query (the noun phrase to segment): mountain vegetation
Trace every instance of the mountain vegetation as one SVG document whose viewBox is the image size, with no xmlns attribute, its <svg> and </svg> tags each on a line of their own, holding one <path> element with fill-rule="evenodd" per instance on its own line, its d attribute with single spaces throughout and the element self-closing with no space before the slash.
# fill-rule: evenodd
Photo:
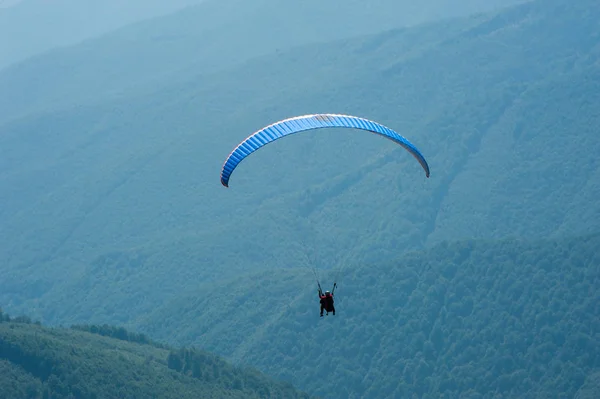
<svg viewBox="0 0 600 399">
<path fill-rule="evenodd" d="M 195 296 L 181 297 L 160 307 L 140 321 L 136 333 L 119 326 L 82 324 L 67 328 L 46 328 L 26 317 L 11 318 L 2 313 L 0 328 L 1 387 L 8 397 L 69 397 L 115 397 L 143 397 L 150 392 L 160 392 L 160 397 L 187 397 L 182 392 L 210 397 L 304 397 L 290 383 L 321 397 L 342 398 L 378 397 L 469 398 L 529 397 L 594 398 L 600 394 L 598 379 L 600 368 L 600 267 L 600 233 L 567 239 L 530 241 L 517 240 L 444 242 L 426 251 L 412 252 L 388 264 L 353 264 L 343 269 L 336 294 L 337 315 L 319 318 L 317 297 L 304 289 L 303 270 L 249 274 L 230 281 L 225 291 L 220 285 Z M 249 364 L 287 383 L 276 383 L 253 370 L 229 364 L 197 348 L 210 348 L 240 364 Z M 169 346 L 155 341 L 150 336 L 170 342 Z"/>
<path fill-rule="evenodd" d="M 146 398 L 150 397 L 171 398 L 309 398 L 288 384 L 274 381 L 256 371 L 232 366 L 215 356 L 193 348 L 173 348 L 153 342 L 141 334 L 131 333 L 120 327 L 88 325 L 69 328 L 46 328 L 26 317 L 11 318 L 0 311 L 0 398 L 14 399 L 27 398 Z"/>
<path fill-rule="evenodd" d="M 598 29 L 599 3 L 543 1 L 528 3 L 496 14 L 450 21 L 332 43 L 295 48 L 276 56 L 258 58 L 231 70 L 186 79 L 112 100 L 30 115 L 0 125 L 0 251 L 4 277 L 0 282 L 0 300 L 9 311 L 30 314 L 46 323 L 65 322 L 123 323 L 188 290 L 192 293 L 247 271 L 304 266 L 309 259 L 325 269 L 351 262 L 384 262 L 407 250 L 422 248 L 449 239 L 520 237 L 557 237 L 594 232 L 598 227 L 600 176 L 597 162 L 600 89 Z M 416 162 L 402 149 L 368 134 L 342 130 L 292 136 L 247 159 L 233 175 L 229 190 L 218 183 L 222 161 L 237 142 L 256 129 L 282 117 L 320 111 L 350 113 L 373 118 L 402 132 L 422 150 L 431 165 L 431 179 L 425 179 Z"/>
<path fill-rule="evenodd" d="M 510 239 L 495 241 L 465 241 L 440 244 L 426 251 L 409 253 L 394 261 L 374 264 L 351 264 L 343 268 L 336 292 L 336 314 L 320 318 L 316 288 L 306 289 L 302 276 L 311 272 L 305 270 L 244 276 L 229 283 L 226 290 L 219 287 L 169 302 L 139 322 L 139 328 L 149 335 L 180 344 L 210 348 L 229 359 L 251 364 L 270 375 L 286 380 L 311 393 L 328 398 L 504 398 L 508 397 L 573 398 L 577 393 L 600 396 L 597 376 L 600 366 L 600 233 L 566 239 L 526 241 Z"/>
<path fill-rule="evenodd" d="M 21 0 L 7 8 L 2 7 L 6 1 L 2 0 L 0 4 L 0 60 L 0 69 L 28 58 L 57 48 L 76 44 L 87 39 L 104 34 L 137 21 L 158 17 L 202 1 L 203 0 L 129 0 L 125 2 L 117 0 L 105 0 L 97 3 L 77 0 Z"/>
<path fill-rule="evenodd" d="M 0 71 L 0 304 L 12 314 L 26 314 L 46 326 L 77 325 L 77 329 L 50 329 L 32 324 L 1 328 L 25 334 L 61 335 L 66 343 L 92 337 L 98 341 L 129 336 L 118 345 L 142 345 L 162 360 L 150 367 L 167 383 L 195 384 L 193 365 L 204 353 L 154 346 L 152 339 L 179 346 L 203 348 L 243 367 L 249 365 L 312 394 L 330 398 L 387 397 L 455 398 L 546 397 L 598 397 L 599 235 L 600 153 L 600 4 L 596 1 L 538 0 L 484 13 L 411 25 L 410 16 L 398 18 L 403 2 L 383 2 L 369 12 L 350 1 L 343 10 L 331 3 L 242 2 L 207 1 L 180 13 L 127 27 L 79 45 L 49 52 Z M 236 144 L 259 128 L 285 117 L 316 112 L 348 113 L 376 120 L 408 137 L 424 154 L 432 170 L 429 180 L 406 150 L 378 137 L 349 129 L 306 132 L 281 140 L 247 158 L 234 173 L 226 190 L 218 180 L 223 161 Z M 337 315 L 319 318 L 313 267 L 326 288 L 337 278 Z M 12 359 L 0 366 L 38 394 L 50 386 Z M 239 384 L 217 383 L 214 389 L 240 396 Z M 119 386 L 132 387 L 125 372 Z M 366 18 L 384 11 L 385 18 Z M 143 363 L 146 356 L 129 355 Z"/>
<path fill-rule="evenodd" d="M 253 58 L 267 55 L 272 59 L 296 46 L 362 36 L 422 22 L 477 12 L 520 2 L 522 0 L 470 0 L 457 3 L 451 0 L 424 0 L 417 3 L 406 0 L 349 0 L 343 3 L 308 0 L 300 2 L 283 2 L 275 0 L 212 0 L 142 1 L 121 2 L 113 0 L 96 5 L 91 12 L 89 4 L 74 0 L 63 0 L 50 3 L 39 0 L 26 0 L 22 6 L 0 14 L 0 47 L 7 47 L 6 57 L 14 46 L 16 52 L 26 51 L 28 41 L 46 41 L 67 31 L 72 41 L 90 31 L 104 29 L 120 20 L 131 20 L 180 8 L 187 4 L 198 3 L 164 17 L 151 19 L 127 26 L 100 37 L 93 37 L 77 45 L 46 52 L 6 67 L 0 75 L 0 120 L 25 115 L 33 110 L 42 111 L 100 101 L 107 96 L 140 94 L 140 86 L 171 85 L 179 79 L 188 80 L 200 74 L 224 70 Z M 28 39 L 22 27 L 34 25 L 30 31 L 35 37 Z M 54 25 L 60 20 L 62 29 L 57 30 L 45 25 Z M 256 76 L 268 76 L 277 65 Z M 311 71 L 311 59 L 303 67 Z M 48 22 L 32 23 L 41 18 Z"/>
</svg>

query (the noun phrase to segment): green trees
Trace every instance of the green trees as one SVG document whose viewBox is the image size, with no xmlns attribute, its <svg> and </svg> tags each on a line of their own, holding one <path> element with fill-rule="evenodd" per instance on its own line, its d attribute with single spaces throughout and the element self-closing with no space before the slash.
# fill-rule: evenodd
<svg viewBox="0 0 600 399">
<path fill-rule="evenodd" d="M 176 349 L 149 342 L 139 334 L 130 333 L 120 327 L 100 326 L 78 326 L 71 329 L 42 327 L 23 318 L 10 319 L 4 315 L 0 326 L 0 398 L 67 398 L 71 399 L 132 398 L 158 397 L 165 398 L 256 398 L 268 396 L 275 398 L 309 398 L 297 391 L 289 384 L 276 382 L 253 370 L 233 367 L 215 356 L 192 349 Z"/>
<path fill-rule="evenodd" d="M 273 271 L 271 275 L 251 273 L 231 282 L 227 294 L 208 289 L 203 296 L 184 297 L 167 304 L 145 321 L 150 334 L 163 339 L 202 347 L 253 366 L 309 392 L 328 398 L 367 397 L 409 397 L 414 394 L 422 398 L 457 397 L 489 398 L 500 397 L 573 397 L 586 384 L 586 393 L 594 388 L 592 375 L 600 368 L 600 323 L 597 316 L 600 312 L 600 273 L 598 253 L 600 234 L 565 239 L 532 241 L 515 240 L 485 241 L 471 240 L 441 244 L 428 250 L 410 253 L 392 262 L 377 264 L 347 264 L 337 292 L 336 314 L 320 320 L 309 271 L 305 269 Z M 159 321 L 168 316 L 180 329 L 159 328 Z M 255 281 L 272 283 L 268 289 L 255 290 Z M 271 298 L 279 298 L 279 308 L 263 297 L 266 290 Z M 185 320 L 195 320 L 197 328 Z M 283 287 L 276 281 L 287 281 Z"/>
</svg>

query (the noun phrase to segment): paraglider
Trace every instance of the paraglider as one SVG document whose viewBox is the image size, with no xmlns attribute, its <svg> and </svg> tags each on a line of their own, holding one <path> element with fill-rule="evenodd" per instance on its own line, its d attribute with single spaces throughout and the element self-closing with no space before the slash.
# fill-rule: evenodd
<svg viewBox="0 0 600 399">
<path fill-rule="evenodd" d="M 424 170 L 427 178 L 429 178 L 430 172 L 428 164 L 421 152 L 408 140 L 393 130 L 376 122 L 363 118 L 349 115 L 333 114 L 313 114 L 289 118 L 276 122 L 257 131 L 238 144 L 229 155 L 223 165 L 221 173 L 221 182 L 223 186 L 229 187 L 229 180 L 235 168 L 249 155 L 264 146 L 280 138 L 293 134 L 314 129 L 338 127 L 353 128 L 367 131 L 380 135 L 393 141 L 407 150 L 420 164 Z"/>
<path fill-rule="evenodd" d="M 276 122 L 257 131 L 238 144 L 229 155 L 222 166 L 221 175 L 221 184 L 225 187 L 229 187 L 229 180 L 234 170 L 246 157 L 266 145 L 280 138 L 300 132 L 325 128 L 353 128 L 377 134 L 391 140 L 406 149 L 419 163 L 423 169 L 427 178 L 431 175 L 427 161 L 418 149 L 405 138 L 393 130 L 377 122 L 356 116 L 337 114 L 310 114 L 286 119 Z M 332 290 L 323 293 L 315 267 L 313 271 L 317 281 L 320 304 L 320 314 L 321 318 L 324 312 L 335 314 L 335 310 L 333 294 L 337 284 L 335 279 Z"/>
<path fill-rule="evenodd" d="M 335 315 L 335 310 L 333 292 L 335 289 L 336 285 L 335 283 L 332 291 L 326 291 L 323 293 L 319 282 L 318 284 L 318 291 L 320 302 L 320 317 L 323 317 L 323 311 L 325 310 L 327 316 L 331 311 L 334 317 Z"/>
</svg>

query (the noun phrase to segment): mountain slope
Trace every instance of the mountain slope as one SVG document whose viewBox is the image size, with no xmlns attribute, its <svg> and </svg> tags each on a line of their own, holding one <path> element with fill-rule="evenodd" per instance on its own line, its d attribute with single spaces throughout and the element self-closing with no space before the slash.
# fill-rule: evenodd
<svg viewBox="0 0 600 399">
<path fill-rule="evenodd" d="M 44 321 L 128 322 L 174 296 L 197 291 L 249 270 L 303 266 L 308 258 L 324 269 L 351 261 L 384 262 L 402 252 L 452 238 L 547 237 L 596 231 L 600 204 L 595 201 L 598 183 L 596 156 L 600 147 L 595 128 L 598 124 L 598 44 L 598 4 L 592 1 L 563 9 L 566 2 L 536 2 L 475 19 L 453 21 L 317 46 L 305 46 L 281 53 L 275 65 L 270 57 L 255 59 L 237 69 L 178 81 L 111 101 L 29 116 L 0 126 L 0 218 L 0 253 L 5 277 L 0 281 L 0 299 L 15 311 L 27 309 Z M 322 111 L 352 113 L 376 119 L 408 136 L 423 152 L 432 166 L 431 179 L 424 179 L 417 163 L 405 151 L 371 135 L 345 130 L 299 135 L 276 143 L 245 161 L 232 177 L 230 190 L 220 186 L 218 176 L 224 157 L 247 134 L 275 120 L 296 114 Z"/>
<path fill-rule="evenodd" d="M 0 398 L 108 398 L 112 397 L 131 398 L 151 397 L 172 398 L 255 398 L 268 396 L 275 398 L 309 398 L 288 385 L 273 381 L 252 370 L 233 367 L 215 356 L 193 349 L 170 349 L 150 343 L 142 336 L 133 335 L 122 329 L 112 329 L 108 326 L 85 326 L 88 330 L 102 334 L 114 332 L 115 339 L 82 331 L 81 327 L 77 329 L 47 328 L 31 323 L 0 321 L 0 380 Z"/>
<path fill-rule="evenodd" d="M 331 398 L 388 397 L 458 398 L 463 397 L 572 397 L 581 387 L 581 394 L 596 392 L 594 374 L 600 370 L 600 322 L 597 316 L 600 311 L 599 234 L 558 240 L 530 241 L 507 240 L 444 243 L 427 251 L 410 253 L 393 262 L 378 264 L 347 264 L 336 292 L 336 316 L 319 317 L 316 287 L 305 288 L 304 270 L 246 275 L 228 283 L 226 293 L 218 287 L 206 290 L 200 295 L 179 298 L 140 320 L 137 327 L 155 336 L 185 344 L 198 344 L 231 358 L 249 362 L 270 374 L 287 380 L 312 393 Z"/>
<path fill-rule="evenodd" d="M 132 1 L 105 1 L 98 3 L 74 0 L 55 0 L 51 1 L 35 0 L 23 0 L 9 8 L 4 9 L 0 8 L 0 63 L 0 69 L 34 55 L 48 51 L 56 47 L 71 45 L 92 37 L 100 35 L 134 22 L 167 14 L 195 3 L 199 3 L 202 0 L 172 0 L 167 2 L 156 0 Z"/>
<path fill-rule="evenodd" d="M 418 3 L 394 0 L 363 1 L 353 0 L 340 3 L 313 0 L 283 3 L 275 0 L 255 0 L 250 2 L 243 0 L 210 0 L 168 16 L 129 26 L 97 39 L 86 41 L 80 45 L 51 52 L 5 69 L 0 75 L 0 121 L 29 113 L 33 110 L 55 109 L 59 105 L 71 105 L 95 100 L 105 94 L 114 94 L 134 89 L 139 85 L 154 85 L 165 79 L 175 79 L 180 75 L 188 76 L 223 69 L 260 55 L 271 54 L 272 60 L 276 60 L 278 51 L 287 50 L 293 46 L 314 42 L 321 42 L 379 32 L 428 20 L 466 14 L 512 4 L 520 1 L 474 0 L 459 3 L 447 0 L 430 0 Z"/>
</svg>

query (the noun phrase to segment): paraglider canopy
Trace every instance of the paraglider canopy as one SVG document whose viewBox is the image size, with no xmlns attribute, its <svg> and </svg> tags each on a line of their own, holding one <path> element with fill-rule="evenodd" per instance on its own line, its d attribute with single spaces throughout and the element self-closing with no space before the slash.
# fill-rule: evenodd
<svg viewBox="0 0 600 399">
<path fill-rule="evenodd" d="M 424 170 L 427 178 L 431 175 L 427 161 L 419 150 L 405 138 L 388 127 L 367 119 L 354 116 L 337 114 L 310 114 L 281 120 L 263 128 L 249 136 L 234 148 L 223 165 L 221 173 L 221 182 L 223 186 L 229 187 L 229 179 L 234 170 L 243 159 L 260 148 L 280 138 L 299 132 L 323 128 L 339 127 L 354 128 L 374 133 L 385 137 L 400 145 L 416 158 Z"/>
</svg>

